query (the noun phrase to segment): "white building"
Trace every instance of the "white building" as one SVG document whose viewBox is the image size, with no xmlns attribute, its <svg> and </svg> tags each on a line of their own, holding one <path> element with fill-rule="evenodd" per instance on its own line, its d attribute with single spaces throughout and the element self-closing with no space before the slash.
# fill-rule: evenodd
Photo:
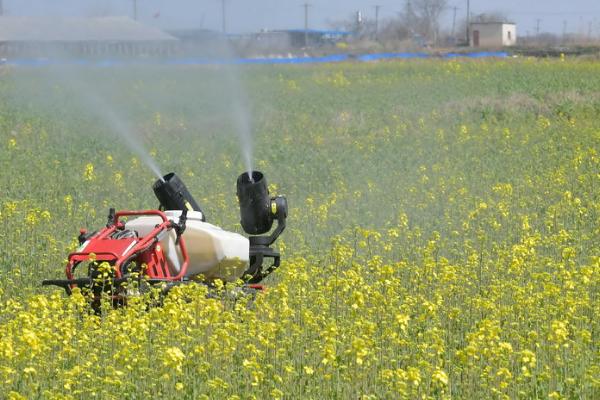
<svg viewBox="0 0 600 400">
<path fill-rule="evenodd" d="M 156 28 L 144 25 L 127 17 L 82 18 L 78 17 L 34 17 L 0 16 L 0 57 L 31 57 L 84 56 L 108 56 L 167 55 L 174 51 L 179 41 L 177 38 L 163 32 Z"/>
<path fill-rule="evenodd" d="M 479 23 L 470 23 L 470 34 L 469 43 L 471 47 L 497 48 L 516 45 L 517 35 L 516 24 L 512 23 L 496 22 L 483 22 Z"/>
</svg>

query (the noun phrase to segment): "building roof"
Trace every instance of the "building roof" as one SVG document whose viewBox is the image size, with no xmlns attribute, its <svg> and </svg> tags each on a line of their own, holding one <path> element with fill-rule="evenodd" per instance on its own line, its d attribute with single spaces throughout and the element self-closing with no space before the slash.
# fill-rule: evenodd
<svg viewBox="0 0 600 400">
<path fill-rule="evenodd" d="M 165 32 L 174 37 L 181 40 L 211 39 L 226 37 L 227 35 L 217 31 L 205 29 L 176 29 L 172 30 L 166 30 Z"/>
<path fill-rule="evenodd" d="M 94 18 L 72 17 L 36 17 L 0 16 L 0 42 L 88 42 L 92 41 L 105 42 L 168 41 L 176 41 L 176 38 L 156 28 L 144 25 L 127 17 L 110 17 Z"/>
</svg>

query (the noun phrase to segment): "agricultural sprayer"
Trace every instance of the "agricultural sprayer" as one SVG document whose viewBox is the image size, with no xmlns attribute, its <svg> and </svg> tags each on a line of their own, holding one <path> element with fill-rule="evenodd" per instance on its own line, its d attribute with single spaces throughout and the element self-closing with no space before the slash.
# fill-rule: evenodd
<svg viewBox="0 0 600 400">
<path fill-rule="evenodd" d="M 249 237 L 226 231 L 207 222 L 205 215 L 180 178 L 173 172 L 156 181 L 152 188 L 161 205 L 155 210 L 133 211 L 117 211 L 110 209 L 106 226 L 92 233 L 82 229 L 78 238 L 80 246 L 75 252 L 69 254 L 66 266 L 66 279 L 43 281 L 43 285 L 54 285 L 65 289 L 69 296 L 75 288 L 89 290 L 97 301 L 104 292 L 112 297 L 113 302 L 120 303 L 126 301 L 131 286 L 127 284 L 133 280 L 149 285 L 160 285 L 167 291 L 174 286 L 196 281 L 210 283 L 218 279 L 225 282 L 244 281 L 248 287 L 258 289 L 260 281 L 280 266 L 280 254 L 271 247 L 285 228 L 287 215 L 287 199 L 282 196 L 270 197 L 266 179 L 260 171 L 241 174 L 237 180 L 237 195 L 240 207 L 241 225 Z M 277 225 L 269 236 L 275 221 Z"/>
</svg>

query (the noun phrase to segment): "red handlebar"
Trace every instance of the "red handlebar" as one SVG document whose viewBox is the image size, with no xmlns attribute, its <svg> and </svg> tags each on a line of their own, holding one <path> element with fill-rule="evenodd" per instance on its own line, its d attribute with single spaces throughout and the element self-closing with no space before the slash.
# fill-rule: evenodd
<svg viewBox="0 0 600 400">
<path fill-rule="evenodd" d="M 161 218 L 163 222 L 167 222 L 169 220 L 168 219 L 165 213 L 159 210 L 145 210 L 141 211 L 118 211 L 115 215 L 115 224 L 118 224 L 119 220 L 120 217 L 127 216 L 141 216 L 148 215 L 148 216 L 152 215 L 161 217 Z"/>
</svg>

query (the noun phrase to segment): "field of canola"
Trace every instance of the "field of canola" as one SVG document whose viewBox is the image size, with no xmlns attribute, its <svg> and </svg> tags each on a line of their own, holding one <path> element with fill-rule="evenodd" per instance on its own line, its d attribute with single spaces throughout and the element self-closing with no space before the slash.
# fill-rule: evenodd
<svg viewBox="0 0 600 400">
<path fill-rule="evenodd" d="M 253 121 L 255 167 L 265 172 L 273 190 L 287 195 L 291 208 L 287 230 L 278 244 L 284 258 L 282 267 L 265 282 L 270 289 L 248 304 L 208 296 L 200 284 L 172 292 L 162 307 L 148 308 L 143 297 L 124 308 L 93 315 L 81 294 L 68 299 L 60 289 L 40 288 L 41 279 L 62 277 L 65 255 L 75 247 L 79 227 L 97 228 L 104 224 L 108 208 L 136 209 L 157 207 L 150 187 L 155 177 L 121 140 L 112 134 L 104 107 L 122 114 L 164 171 L 181 175 L 212 223 L 240 232 L 234 179 L 245 169 L 218 70 L 210 67 L 159 67 L 95 69 L 54 74 L 42 69 L 0 69 L 0 398 L 14 399 L 453 399 L 599 399 L 600 391 L 600 63 L 582 60 L 528 60 L 492 61 L 425 61 L 242 68 L 242 76 Z M 94 82 L 90 95 L 77 82 Z"/>
</svg>

